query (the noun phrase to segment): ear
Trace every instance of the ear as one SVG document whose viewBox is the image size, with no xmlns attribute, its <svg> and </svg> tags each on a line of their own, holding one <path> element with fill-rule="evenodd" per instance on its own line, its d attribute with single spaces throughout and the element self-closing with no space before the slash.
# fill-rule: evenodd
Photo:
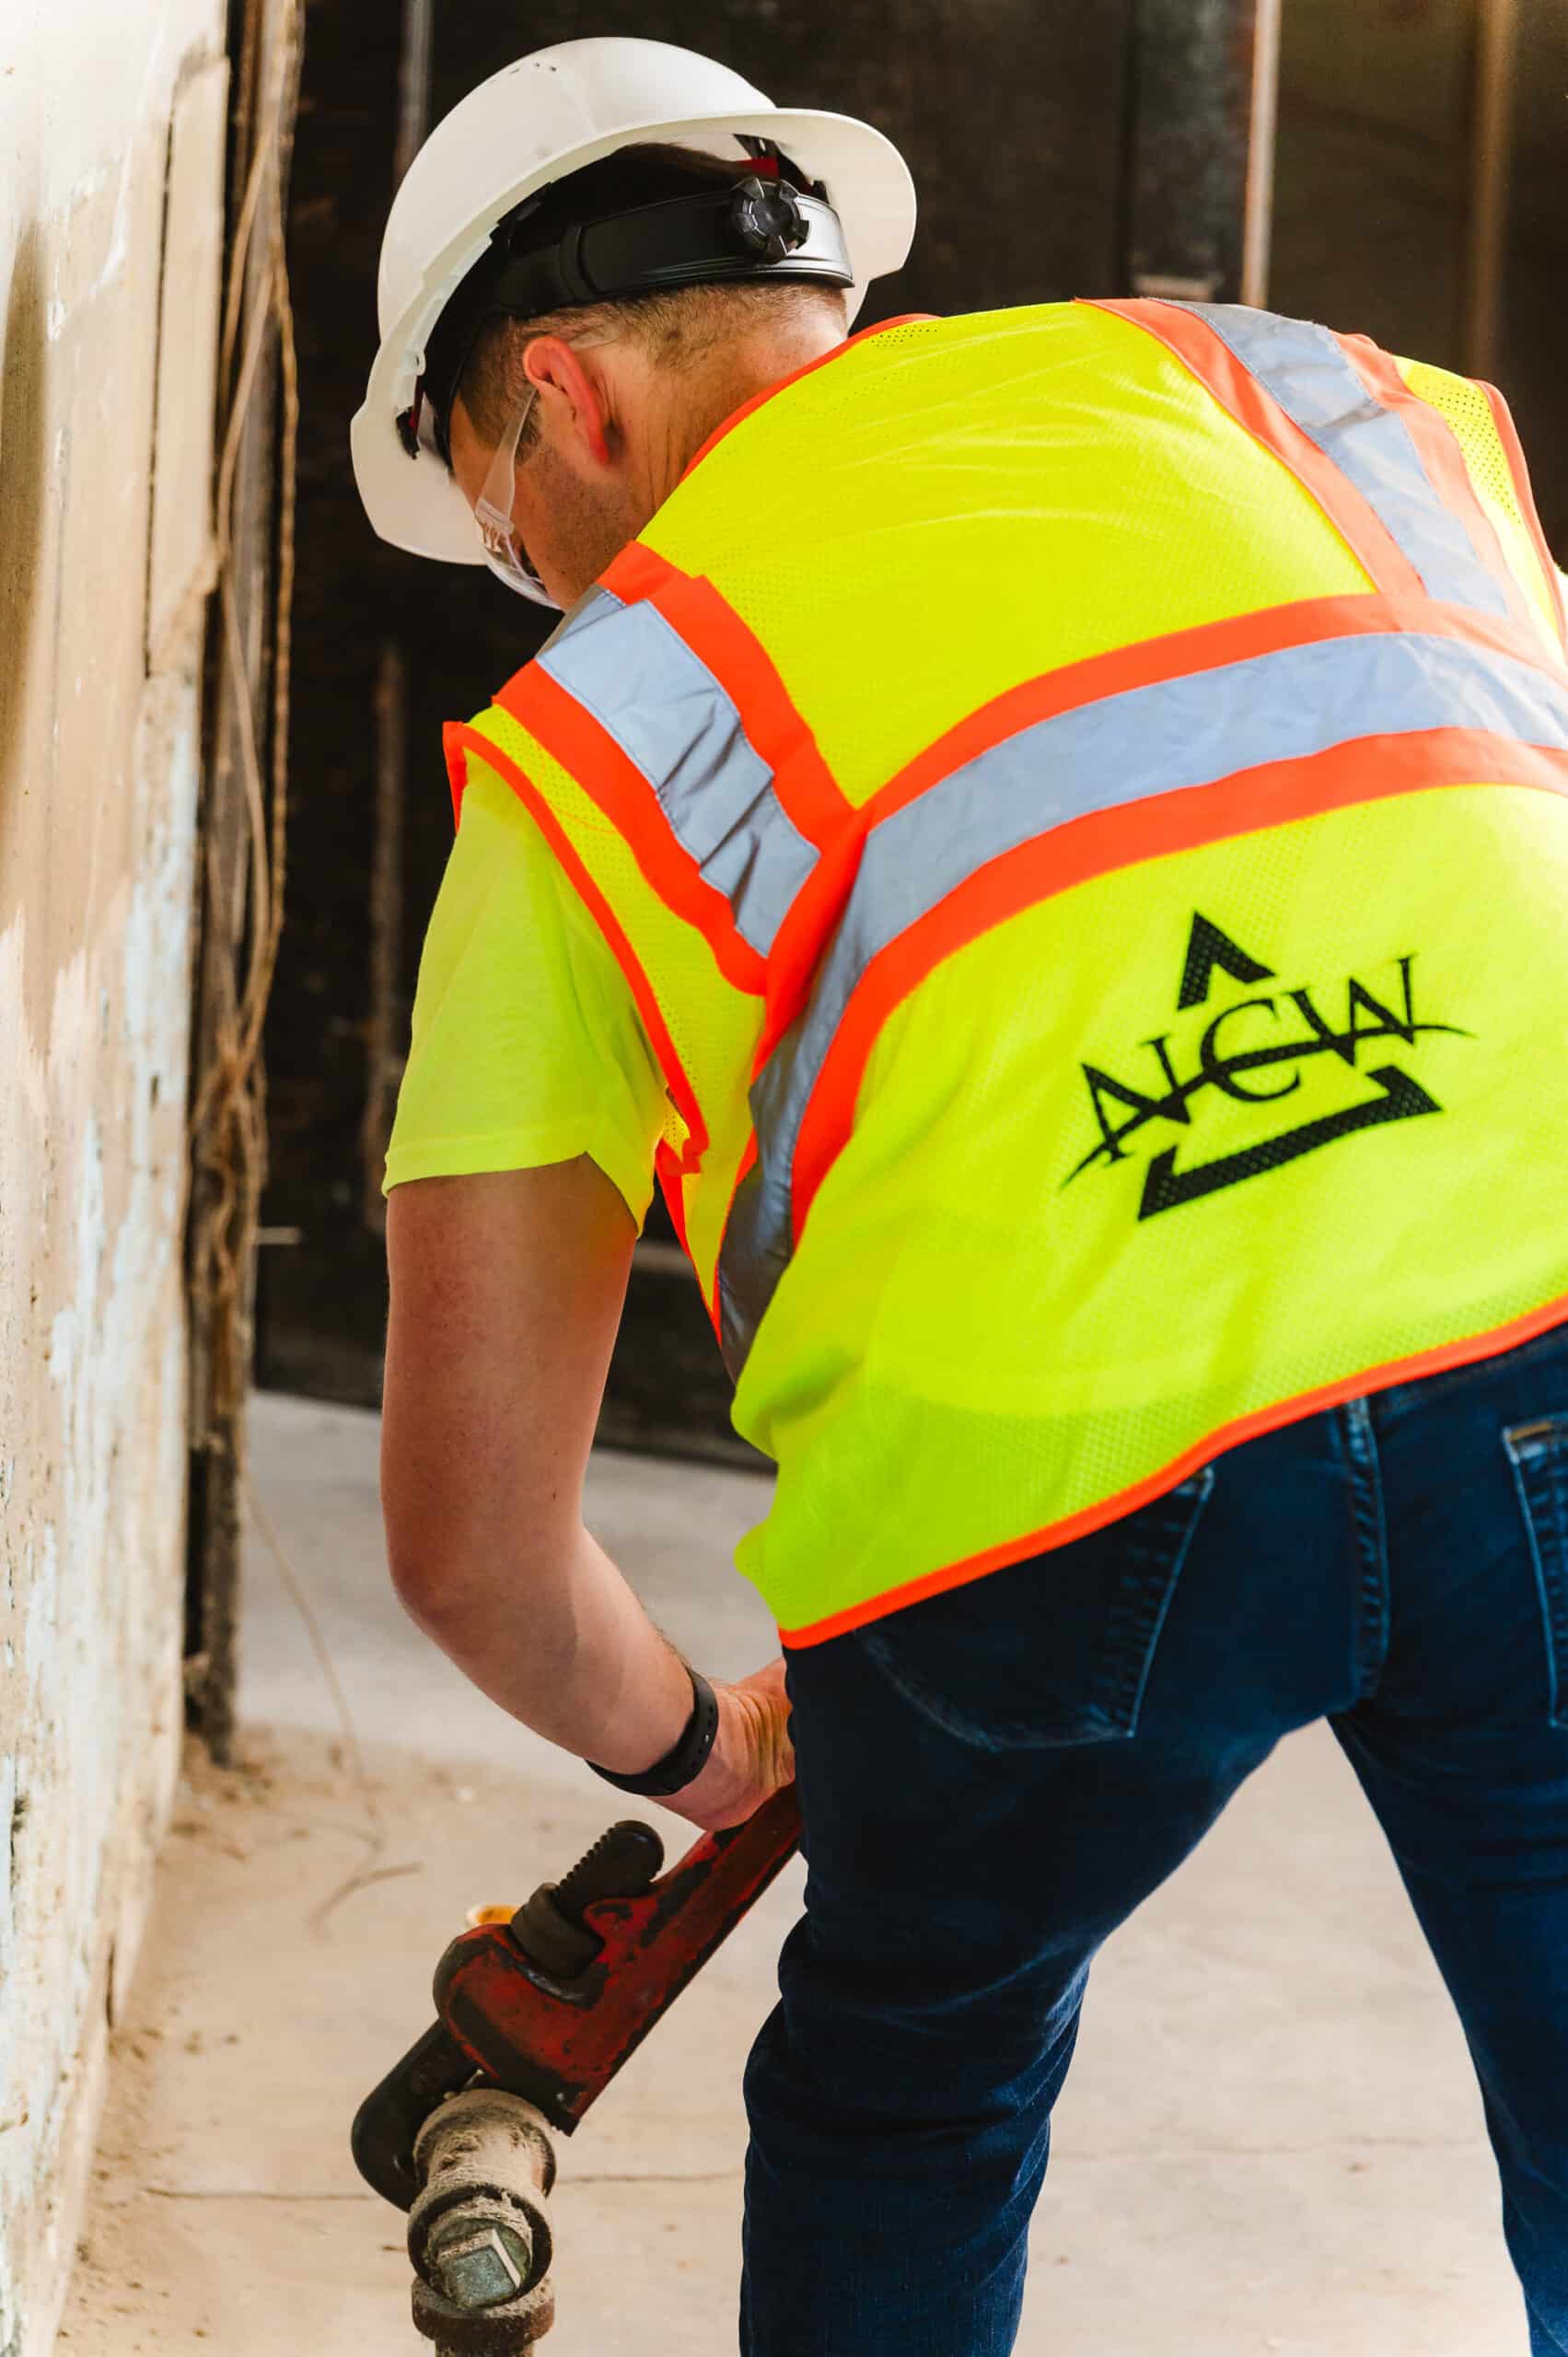
<svg viewBox="0 0 1568 2357">
<path fill-rule="evenodd" d="M 557 423 L 596 464 L 602 467 L 612 463 L 610 443 L 610 415 L 608 389 L 602 374 L 571 344 L 558 336 L 545 335 L 529 342 L 523 359 L 526 378 L 539 389 L 540 401 L 555 408 Z"/>
</svg>

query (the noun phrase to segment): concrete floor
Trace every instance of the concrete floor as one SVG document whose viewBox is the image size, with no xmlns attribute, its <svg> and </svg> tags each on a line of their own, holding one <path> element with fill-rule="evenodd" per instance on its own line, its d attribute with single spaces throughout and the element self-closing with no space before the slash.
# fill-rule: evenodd
<svg viewBox="0 0 1568 2357">
<path fill-rule="evenodd" d="M 193 1763 L 164 1865 L 155 1921 L 118 2049 L 96 2199 L 63 2345 L 72 2357 L 413 2357 L 398 2216 L 358 2185 L 345 2141 L 355 2103 L 428 2020 L 430 1967 L 473 1902 L 513 1898 L 567 1864 L 615 1811 L 603 1788 L 473 1694 L 401 1618 L 381 1571 L 373 1416 L 266 1397 L 255 1409 L 255 1480 L 308 1597 L 349 1700 L 373 1785 L 375 1821 L 343 1756 L 331 1693 L 279 1572 L 259 1545 L 249 1566 L 244 1655 L 245 1766 L 223 1775 Z M 1395 2353 L 1402 2357 L 1522 2357 L 1527 2340 L 1497 2223 L 1496 2188 L 1462 2043 L 1378 1839 L 1332 1743 L 1314 1732 L 1283 1747 L 1185 1868 L 1098 1965 L 1036 2230 L 1022 2357 Z M 798 1873 L 785 1877 L 627 2068 L 563 2156 L 554 2357 L 718 2357 L 733 2348 L 744 2050 L 772 1998 L 773 1957 L 799 1897 Z M 767 1617 L 726 1563 L 763 1495 L 753 1477 L 603 1456 L 592 1469 L 590 1520 L 676 1638 L 721 1675 L 755 1666 L 770 1650 Z"/>
</svg>

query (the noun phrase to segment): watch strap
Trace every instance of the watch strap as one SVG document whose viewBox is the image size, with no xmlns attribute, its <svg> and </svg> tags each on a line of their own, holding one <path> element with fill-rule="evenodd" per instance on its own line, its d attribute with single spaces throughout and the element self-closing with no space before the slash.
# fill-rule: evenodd
<svg viewBox="0 0 1568 2357">
<path fill-rule="evenodd" d="M 693 1692 L 693 1709 L 682 1734 L 669 1752 L 645 1771 L 635 1774 L 621 1774 L 590 1761 L 586 1763 L 596 1775 L 622 1792 L 638 1797 L 661 1798 L 675 1794 L 694 1780 L 707 1760 L 718 1731 L 719 1713 L 715 1693 L 707 1680 L 687 1665 Z"/>
</svg>

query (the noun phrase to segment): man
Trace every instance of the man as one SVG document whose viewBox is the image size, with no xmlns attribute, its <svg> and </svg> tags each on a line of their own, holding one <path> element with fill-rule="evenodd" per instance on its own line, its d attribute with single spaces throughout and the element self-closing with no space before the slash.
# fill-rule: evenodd
<svg viewBox="0 0 1568 2357">
<path fill-rule="evenodd" d="M 543 51 L 475 93 L 436 131 L 397 198 L 382 261 L 382 346 L 354 436 L 357 476 L 377 530 L 567 610 L 553 640 L 447 748 L 461 828 L 430 934 L 390 1164 L 385 1497 L 393 1576 L 424 1626 L 507 1710 L 618 1782 L 716 1828 L 798 1774 L 811 1878 L 751 2066 L 742 2345 L 750 2357 L 992 2357 L 1015 2339 L 1030 2213 L 1094 1950 L 1188 1852 L 1284 1731 L 1328 1715 L 1385 1828 L 1470 2038 L 1536 2352 L 1568 2349 L 1568 1107 L 1551 1072 L 1568 1003 L 1568 682 L 1558 589 L 1504 406 L 1482 388 L 1267 313 L 1111 301 L 888 325 L 846 343 L 846 288 L 900 261 L 913 220 L 901 166 L 863 126 L 779 113 L 719 67 L 658 45 L 610 41 Z M 656 1171 L 737 1379 L 736 1424 L 779 1463 L 773 1509 L 741 1555 L 783 1629 L 786 1661 L 714 1690 L 679 1659 L 580 1522 L 581 1485 L 632 1251 Z"/>
</svg>

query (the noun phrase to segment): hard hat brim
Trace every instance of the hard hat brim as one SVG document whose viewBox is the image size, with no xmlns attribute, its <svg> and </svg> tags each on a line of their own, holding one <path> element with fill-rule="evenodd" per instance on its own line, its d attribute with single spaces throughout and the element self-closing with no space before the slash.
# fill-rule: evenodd
<svg viewBox="0 0 1568 2357">
<path fill-rule="evenodd" d="M 468 503 L 437 455 L 428 447 L 411 459 L 395 422 L 412 401 L 426 338 L 451 294 L 487 244 L 494 223 L 534 191 L 635 141 L 684 144 L 702 150 L 714 138 L 756 136 L 772 140 L 827 186 L 843 229 L 856 284 L 846 291 L 852 320 L 870 281 L 900 267 L 908 254 L 915 222 L 915 192 L 906 164 L 886 136 L 854 118 L 820 110 L 764 109 L 749 113 L 707 114 L 638 126 L 562 151 L 499 194 L 492 212 L 431 261 L 417 295 L 382 341 L 370 374 L 365 401 L 351 424 L 350 444 L 356 483 L 369 520 L 379 538 L 412 553 L 456 563 L 481 564 L 485 557 Z"/>
</svg>

